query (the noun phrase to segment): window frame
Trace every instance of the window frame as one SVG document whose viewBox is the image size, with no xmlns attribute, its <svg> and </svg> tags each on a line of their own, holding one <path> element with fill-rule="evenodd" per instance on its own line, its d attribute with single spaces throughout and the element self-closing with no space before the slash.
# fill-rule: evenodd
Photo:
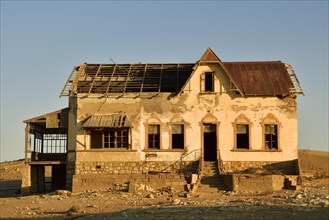
<svg viewBox="0 0 329 220">
<path fill-rule="evenodd" d="M 242 114 L 238 116 L 232 124 L 233 126 L 233 136 L 234 142 L 233 149 L 235 150 L 239 150 L 252 151 L 253 147 L 252 149 L 251 132 L 252 122 L 244 115 Z M 248 148 L 238 148 L 237 143 L 237 134 L 238 136 L 237 130 L 237 126 L 240 125 L 248 125 Z"/>
<path fill-rule="evenodd" d="M 101 149 L 108 150 L 115 150 L 122 149 L 131 150 L 131 129 L 129 128 L 102 128 L 104 129 L 95 130 L 91 130 L 89 134 L 90 136 L 90 149 L 93 150 Z M 123 132 L 126 131 L 126 136 L 127 134 L 126 141 L 128 142 L 120 142 L 122 146 L 127 145 L 124 147 L 118 147 L 118 143 L 117 139 L 114 139 L 114 147 L 111 147 L 111 132 L 114 132 L 114 136 L 117 136 L 118 131 L 119 132 Z M 101 145 L 100 147 L 96 147 L 92 145 L 93 139 L 93 135 L 92 134 L 93 132 L 97 132 L 101 133 Z M 108 141 L 105 141 L 106 136 L 108 139 Z M 108 145 L 106 148 L 105 143 L 108 143 Z M 104 134 L 107 133 L 108 133 L 108 135 Z M 98 139 L 97 143 L 99 141 Z"/>
<path fill-rule="evenodd" d="M 215 72 L 213 71 L 204 71 L 204 73 L 203 71 L 201 75 L 200 73 L 200 89 L 201 93 L 206 93 L 210 94 L 212 93 L 216 93 L 215 84 Z M 206 90 L 207 85 L 206 83 L 207 75 L 211 75 L 212 85 L 211 84 L 212 90 Z"/>
<path fill-rule="evenodd" d="M 281 123 L 273 114 L 269 113 L 262 121 L 260 124 L 261 124 L 262 128 L 262 150 L 269 151 L 281 151 L 280 135 L 281 129 Z M 266 126 L 268 125 L 276 125 L 277 131 L 276 129 L 277 135 L 277 148 L 271 148 L 273 149 L 266 148 Z"/>
<path fill-rule="evenodd" d="M 168 123 L 169 127 L 169 149 L 176 150 L 185 150 L 186 148 L 186 123 L 173 122 L 169 122 L 171 123 Z M 179 125 L 183 126 L 183 145 L 182 147 L 184 148 L 174 148 L 173 145 L 173 126 L 176 126 L 174 125 Z"/>
<path fill-rule="evenodd" d="M 153 150 L 157 151 L 162 149 L 162 123 L 147 123 L 143 124 L 145 125 L 145 149 L 148 150 Z M 151 125 L 158 125 L 159 127 L 159 148 L 149 148 L 149 126 Z"/>
<path fill-rule="evenodd" d="M 267 150 L 279 150 L 279 143 L 278 128 L 277 124 L 264 124 L 264 128 L 263 139 L 264 149 Z M 270 145 L 268 148 L 266 142 L 267 142 L 267 138 L 265 137 L 269 134 L 266 133 L 266 127 L 268 126 L 275 126 L 276 133 L 275 137 L 276 135 L 276 146 L 277 144 L 276 148 L 271 146 L 273 145 L 274 142 L 273 141 L 270 142 L 271 147 Z M 272 137 L 272 133 L 271 135 L 270 133 L 271 136 Z M 272 141 L 272 139 L 271 137 L 271 139 Z"/>
</svg>

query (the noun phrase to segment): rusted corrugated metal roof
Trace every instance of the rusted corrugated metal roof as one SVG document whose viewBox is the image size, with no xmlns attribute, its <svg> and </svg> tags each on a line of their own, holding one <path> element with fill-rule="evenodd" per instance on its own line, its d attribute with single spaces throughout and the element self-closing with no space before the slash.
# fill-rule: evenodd
<svg viewBox="0 0 329 220">
<path fill-rule="evenodd" d="M 255 62 L 222 62 L 231 75 L 232 79 L 242 92 L 245 96 L 286 96 L 290 94 L 290 88 L 293 88 L 293 84 L 285 66 L 285 64 L 280 61 L 259 61 Z"/>
<path fill-rule="evenodd" d="M 83 123 L 82 127 L 87 128 L 117 128 L 132 127 L 132 126 L 126 115 L 120 114 L 113 114 L 111 115 L 94 115 L 90 117 Z"/>
</svg>

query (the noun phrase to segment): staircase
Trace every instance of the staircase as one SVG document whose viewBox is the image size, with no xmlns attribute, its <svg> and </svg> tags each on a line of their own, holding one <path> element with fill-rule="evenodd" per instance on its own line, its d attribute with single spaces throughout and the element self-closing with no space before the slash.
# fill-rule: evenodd
<svg viewBox="0 0 329 220">
<path fill-rule="evenodd" d="M 226 190 L 225 186 L 221 180 L 220 178 L 217 161 L 204 161 L 204 164 L 202 172 L 202 176 L 199 187 L 198 186 L 197 192 L 200 193 L 217 193 L 222 190 Z"/>
</svg>

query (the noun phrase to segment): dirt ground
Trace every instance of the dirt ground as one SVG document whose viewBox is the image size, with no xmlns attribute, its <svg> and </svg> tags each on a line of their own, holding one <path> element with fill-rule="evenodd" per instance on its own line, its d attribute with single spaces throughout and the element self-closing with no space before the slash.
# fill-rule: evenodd
<svg viewBox="0 0 329 220">
<path fill-rule="evenodd" d="M 230 192 L 222 191 L 211 194 L 196 194 L 191 195 L 176 191 L 172 188 L 155 191 L 149 188 L 145 191 L 134 193 L 127 193 L 127 185 L 118 185 L 107 190 L 98 191 L 98 190 L 81 193 L 73 193 L 63 190 L 51 193 L 26 196 L 19 196 L 20 180 L 24 162 L 20 161 L 5 162 L 0 164 L 0 218 L 5 219 L 123 219 L 325 219 L 329 219 L 329 152 L 323 152 L 308 150 L 300 150 L 299 153 L 302 182 L 302 187 L 298 191 L 286 190 L 272 193 Z"/>
</svg>

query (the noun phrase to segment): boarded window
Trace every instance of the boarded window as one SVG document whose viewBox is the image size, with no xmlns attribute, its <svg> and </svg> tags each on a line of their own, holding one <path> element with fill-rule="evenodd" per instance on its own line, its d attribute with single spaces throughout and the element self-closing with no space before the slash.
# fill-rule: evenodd
<svg viewBox="0 0 329 220">
<path fill-rule="evenodd" d="M 171 137 L 172 142 L 171 145 L 173 149 L 184 149 L 184 125 L 180 124 L 176 124 L 172 125 L 172 139 Z"/>
<path fill-rule="evenodd" d="M 90 136 L 91 134 L 91 148 L 102 148 L 102 131 L 98 130 L 92 130 Z"/>
<path fill-rule="evenodd" d="M 277 125 L 270 124 L 272 125 L 265 125 L 265 148 L 268 149 L 278 149 L 278 140 L 277 129 Z"/>
<path fill-rule="evenodd" d="M 236 148 L 239 149 L 249 149 L 249 125 L 247 124 L 237 124 L 236 127 Z"/>
<path fill-rule="evenodd" d="M 148 148 L 155 149 L 160 149 L 160 125 L 148 125 Z"/>
</svg>

